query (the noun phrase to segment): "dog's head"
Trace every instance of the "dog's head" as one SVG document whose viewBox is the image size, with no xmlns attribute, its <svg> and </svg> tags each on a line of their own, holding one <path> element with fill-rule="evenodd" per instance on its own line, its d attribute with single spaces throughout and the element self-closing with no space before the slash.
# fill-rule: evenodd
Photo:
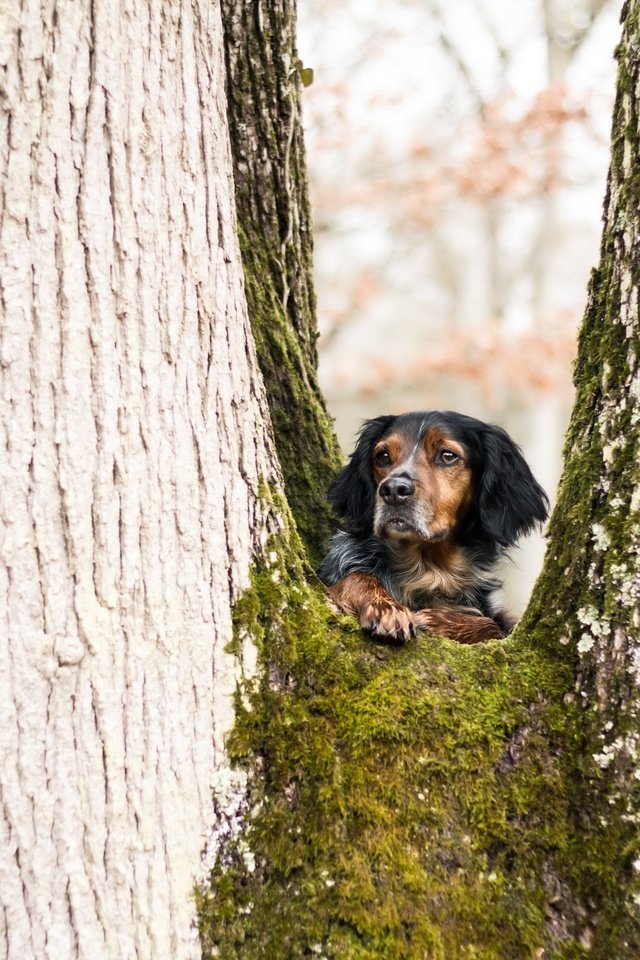
<svg viewBox="0 0 640 960">
<path fill-rule="evenodd" d="M 384 539 L 431 542 L 450 539 L 470 543 L 483 541 L 508 546 L 547 518 L 548 501 L 545 493 L 535 480 L 519 449 L 504 430 L 463 415 L 446 411 L 429 411 L 393 416 L 382 416 L 366 422 L 350 460 L 336 478 L 329 494 L 330 501 L 351 532 L 362 538 L 373 534 Z"/>
</svg>

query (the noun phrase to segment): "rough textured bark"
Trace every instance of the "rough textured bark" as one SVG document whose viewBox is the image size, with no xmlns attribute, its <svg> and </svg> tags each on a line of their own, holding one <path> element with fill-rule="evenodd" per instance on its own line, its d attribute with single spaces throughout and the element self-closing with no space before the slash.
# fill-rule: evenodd
<svg viewBox="0 0 640 960">
<path fill-rule="evenodd" d="M 593 777 L 592 763 L 598 768 L 601 795 L 607 800 L 604 812 L 597 803 L 584 813 L 592 831 L 607 834 L 612 850 L 625 850 L 619 878 L 622 910 L 636 923 L 640 922 L 640 843 L 636 832 L 640 817 L 640 470 L 640 326 L 638 289 L 640 282 L 640 165 L 637 158 L 640 146 L 640 3 L 629 0 L 622 9 L 623 35 L 617 51 L 619 70 L 612 129 L 612 152 L 604 208 L 604 222 L 599 266 L 593 271 L 575 371 L 576 401 L 565 444 L 565 470 L 549 532 L 550 543 L 542 576 L 527 615 L 525 628 L 541 638 L 565 645 L 575 673 L 575 697 L 581 709 L 585 743 L 585 778 Z"/>
<path fill-rule="evenodd" d="M 554 636 L 561 630 L 565 644 L 573 646 L 585 706 L 608 728 L 602 731 L 609 760 L 602 766 L 623 775 L 619 785 L 626 793 L 638 770 L 635 746 L 618 740 L 626 727 L 639 733 L 637 688 L 640 677 L 640 353 L 640 322 L 638 314 L 638 285 L 640 281 L 640 170 L 638 162 L 640 101 L 639 3 L 629 1 L 623 9 L 624 33 L 618 50 L 619 74 L 612 133 L 612 158 L 604 207 L 604 225 L 599 264 L 592 276 L 575 371 L 576 403 L 566 439 L 564 475 L 550 531 L 551 540 L 544 572 L 529 612 L 529 623 L 535 619 Z"/>
<path fill-rule="evenodd" d="M 229 654 L 232 602 L 248 584 L 249 563 L 271 529 L 259 484 L 278 481 L 264 394 L 247 320 L 236 226 L 227 121 L 220 10 L 209 2 L 153 4 L 97 0 L 93 2 L 5 5 L 0 21 L 0 290 L 1 296 L 0 397 L 0 678 L 1 724 L 0 955 L 11 958 L 198 957 L 192 893 L 205 837 L 220 818 L 211 789 L 229 775 L 223 739 L 231 723 L 236 679 L 256 658 L 246 637 L 243 656 Z"/>
</svg>

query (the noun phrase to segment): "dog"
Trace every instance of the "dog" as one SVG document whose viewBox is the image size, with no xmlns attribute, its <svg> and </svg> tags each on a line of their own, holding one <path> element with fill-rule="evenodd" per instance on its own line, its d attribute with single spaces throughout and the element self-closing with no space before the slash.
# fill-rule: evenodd
<svg viewBox="0 0 640 960">
<path fill-rule="evenodd" d="M 356 617 L 365 631 L 381 639 L 405 643 L 421 629 L 468 643 L 506 636 L 516 622 L 494 596 L 502 583 L 495 577 L 495 564 L 517 540 L 547 519 L 549 502 L 517 446 L 503 429 L 452 411 L 427 411 L 377 417 L 364 423 L 354 452 L 331 486 L 328 498 L 344 527 L 331 540 L 318 572 L 337 608 Z"/>
</svg>

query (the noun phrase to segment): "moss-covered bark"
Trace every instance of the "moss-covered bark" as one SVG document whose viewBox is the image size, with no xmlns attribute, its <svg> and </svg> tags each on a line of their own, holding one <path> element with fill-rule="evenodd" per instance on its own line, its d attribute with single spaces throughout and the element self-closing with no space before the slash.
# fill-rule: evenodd
<svg viewBox="0 0 640 960">
<path fill-rule="evenodd" d="M 623 35 L 617 53 L 619 72 L 612 128 L 612 154 L 604 207 L 604 223 L 599 265 L 592 274 L 575 371 L 576 401 L 565 444 L 565 468 L 549 532 L 549 546 L 544 568 L 520 631 L 535 643 L 562 645 L 575 675 L 575 699 L 580 708 L 584 747 L 581 788 L 585 799 L 582 826 L 592 836 L 606 834 L 612 856 L 619 856 L 619 894 L 631 923 L 639 921 L 640 821 L 640 325 L 637 302 L 640 279 L 640 4 L 633 0 L 622 7 Z"/>
<path fill-rule="evenodd" d="M 592 275 L 575 370 L 576 401 L 565 441 L 565 465 L 555 510 L 549 526 L 549 546 L 544 567 L 526 616 L 527 631 L 537 630 L 541 640 L 562 636 L 586 683 L 604 652 L 616 642 L 619 667 L 634 667 L 639 634 L 640 583 L 638 557 L 640 537 L 640 324 L 638 314 L 638 285 L 640 278 L 640 131 L 638 125 L 640 70 L 640 4 L 633 2 L 624 5 L 624 35 L 618 49 L 619 73 L 612 132 L 612 161 L 608 179 L 600 262 Z M 621 694 L 629 703 L 638 677 L 637 670 L 623 670 Z M 602 675 L 598 690 L 604 707 L 611 701 L 612 677 Z"/>
<path fill-rule="evenodd" d="M 237 209 L 249 312 L 270 406 L 274 435 L 290 503 L 303 543 L 314 561 L 332 528 L 326 500 L 327 487 L 340 462 L 340 453 L 317 381 L 316 305 L 312 273 L 313 242 L 300 114 L 301 86 L 295 36 L 295 2 L 284 0 L 264 4 L 250 0 L 223 0 L 229 112 L 236 185 Z"/>
<path fill-rule="evenodd" d="M 258 640 L 264 669 L 261 679 L 239 692 L 237 725 L 230 745 L 233 757 L 252 772 L 252 790 L 243 829 L 227 843 L 212 877 L 212 889 L 200 897 L 201 933 L 206 956 L 284 960 L 316 955 L 328 958 L 438 958 L 486 958 L 583 957 L 590 929 L 572 892 L 592 870 L 575 829 L 569 789 L 578 751 L 571 719 L 575 709 L 562 702 L 572 679 L 556 660 L 522 642 L 469 648 L 441 640 L 397 648 L 372 645 L 351 621 L 331 614 L 319 592 L 305 582 L 291 526 L 255 575 L 254 586 L 235 611 L 239 639 L 247 630 Z"/>
<path fill-rule="evenodd" d="M 637 294 L 638 142 L 636 130 L 640 0 L 626 5 L 602 261 L 592 283 L 576 372 L 578 396 L 567 443 L 567 467 L 551 529 L 549 558 L 524 622 L 513 639 L 470 648 L 427 637 L 402 649 L 371 644 L 351 622 L 329 612 L 319 588 L 305 579 L 305 552 L 291 520 L 255 572 L 254 585 L 235 610 L 238 644 L 247 632 L 259 643 L 261 673 L 238 692 L 238 719 L 230 747 L 235 760 L 250 772 L 250 796 L 219 854 L 209 890 L 198 892 L 204 955 L 226 958 L 302 958 L 460 960 L 635 960 L 640 954 L 634 862 L 638 862 L 636 748 L 638 609 L 638 333 Z M 287 99 L 260 100 L 260 57 L 233 59 L 237 129 L 243 129 L 241 68 L 254 86 L 247 123 L 264 147 L 261 162 L 238 185 L 249 297 L 273 410 L 284 416 L 294 395 L 316 423 L 315 448 L 284 431 L 287 489 L 308 543 L 318 544 L 313 511 L 326 523 L 315 456 L 328 474 L 335 450 L 313 376 L 314 355 L 308 328 L 289 315 L 282 256 L 281 192 L 290 193 L 269 125 L 292 121 Z M 278 47 L 281 24 L 291 38 L 291 16 L 262 23 L 228 0 L 225 16 L 234 18 L 228 42 L 249 50 L 268 41 Z M 301 485 L 294 480 L 296 460 L 313 475 Z M 271 179 L 273 195 L 262 211 L 263 178 Z M 309 282 L 310 247 L 297 264 Z M 248 234 L 251 219 L 272 227 Z M 289 516 L 287 504 L 275 503 L 274 515 Z M 280 109 L 285 119 L 253 115 Z"/>
</svg>

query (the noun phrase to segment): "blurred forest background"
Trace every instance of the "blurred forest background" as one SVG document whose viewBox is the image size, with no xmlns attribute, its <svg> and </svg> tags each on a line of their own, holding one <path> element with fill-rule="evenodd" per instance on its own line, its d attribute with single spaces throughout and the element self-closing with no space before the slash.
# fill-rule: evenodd
<svg viewBox="0 0 640 960">
<path fill-rule="evenodd" d="M 363 418 L 414 409 L 449 408 L 504 426 L 522 447 L 540 482 L 553 497 L 560 471 L 562 441 L 572 401 L 571 366 L 589 272 L 597 258 L 607 166 L 621 0 L 385 0 L 299 0 L 299 47 L 304 67 L 314 70 L 314 80 L 304 93 L 304 119 L 314 212 L 321 382 L 346 454 Z M 504 567 L 507 598 L 517 612 L 523 608 L 542 560 L 543 538 L 531 537 Z"/>
</svg>

